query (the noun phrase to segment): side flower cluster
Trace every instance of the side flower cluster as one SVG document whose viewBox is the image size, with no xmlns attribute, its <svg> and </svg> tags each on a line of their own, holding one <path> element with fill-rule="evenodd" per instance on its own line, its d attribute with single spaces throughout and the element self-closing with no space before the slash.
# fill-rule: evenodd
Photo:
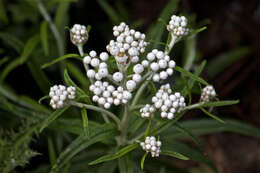
<svg viewBox="0 0 260 173">
<path fill-rule="evenodd" d="M 214 87 L 212 86 L 207 86 L 203 88 L 202 91 L 200 100 L 204 102 L 208 102 L 216 97 L 216 93 Z"/>
<path fill-rule="evenodd" d="M 153 105 L 147 105 L 144 107 L 140 109 L 141 115 L 143 117 L 150 117 L 152 112 L 153 108 L 160 110 L 161 113 L 160 114 L 162 118 L 164 118 L 173 119 L 176 112 L 179 112 L 184 109 L 186 105 L 185 100 L 183 96 L 181 96 L 179 92 L 172 94 L 172 91 L 169 84 L 165 84 L 167 85 L 162 85 L 158 91 L 157 91 L 156 95 L 152 97 L 152 99 Z"/>
<path fill-rule="evenodd" d="M 162 143 L 160 143 L 162 142 L 158 140 L 157 142 L 156 139 L 154 136 L 147 136 L 144 142 L 141 142 L 140 144 L 143 150 L 145 150 L 147 152 L 151 152 L 152 157 L 159 157 L 160 152 L 161 152 L 160 148 Z"/>
<path fill-rule="evenodd" d="M 167 30 L 173 33 L 172 34 L 172 35 L 177 38 L 180 38 L 188 34 L 189 30 L 187 27 L 187 20 L 185 16 L 179 16 L 173 15 L 172 17 L 171 15 L 171 20 L 170 20 L 168 25 L 167 26 Z"/>
<path fill-rule="evenodd" d="M 73 99 L 75 99 L 75 87 L 72 86 L 68 87 L 61 85 L 54 85 L 54 86 L 50 88 L 49 96 L 51 97 L 50 104 L 51 105 L 53 109 L 58 109 L 64 106 L 66 100 Z"/>
<path fill-rule="evenodd" d="M 154 72 L 152 78 L 154 82 L 159 82 L 160 80 L 164 80 L 173 74 L 173 69 L 175 66 L 175 61 L 169 59 L 171 58 L 163 52 L 156 49 L 155 49 L 151 51 L 153 52 L 148 53 L 146 59 L 147 57 L 147 60 L 143 60 L 141 64 L 145 67 L 150 67 L 150 69 Z"/>
<path fill-rule="evenodd" d="M 83 63 L 87 65 L 90 65 L 94 68 L 92 69 L 87 70 L 87 76 L 90 78 L 95 78 L 97 80 L 101 80 L 103 78 L 107 77 L 109 73 L 107 65 L 108 64 L 104 61 L 107 61 L 109 57 L 108 53 L 104 52 L 100 53 L 99 57 L 97 57 L 97 53 L 94 51 L 90 51 L 89 56 L 85 56 L 83 60 Z"/>
<path fill-rule="evenodd" d="M 76 24 L 75 24 L 70 31 L 72 33 L 70 34 L 72 43 L 77 46 L 85 44 L 88 38 L 88 34 L 85 26 L 84 25 Z"/>
<path fill-rule="evenodd" d="M 109 44 L 106 46 L 107 50 L 111 55 L 115 56 L 117 63 L 122 64 L 126 64 L 129 62 L 135 63 L 139 61 L 139 57 L 138 57 L 140 53 L 144 53 L 147 42 L 145 42 L 145 34 L 140 33 L 139 31 L 135 31 L 134 29 L 130 29 L 128 28 L 130 27 L 123 22 L 119 25 L 118 26 L 114 26 L 113 30 L 113 34 L 116 38 L 116 40 L 111 40 Z"/>
<path fill-rule="evenodd" d="M 120 86 L 116 89 L 113 85 L 109 85 L 109 83 L 107 82 L 96 81 L 94 84 L 90 85 L 90 91 L 91 91 L 95 94 L 92 98 L 92 100 L 107 109 L 109 109 L 110 108 L 112 104 L 117 105 L 122 104 L 120 103 L 125 104 L 132 98 L 132 94 L 128 91 L 123 89 L 124 88 Z"/>
</svg>

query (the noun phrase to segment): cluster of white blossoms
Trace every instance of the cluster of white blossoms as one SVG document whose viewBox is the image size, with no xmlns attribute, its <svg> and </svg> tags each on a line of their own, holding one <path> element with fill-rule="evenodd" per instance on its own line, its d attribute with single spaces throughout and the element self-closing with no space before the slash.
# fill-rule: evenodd
<svg viewBox="0 0 260 173">
<path fill-rule="evenodd" d="M 156 139 L 154 136 L 147 136 L 145 139 L 145 141 L 140 143 L 140 144 L 144 151 L 145 150 L 147 152 L 151 152 L 152 157 L 159 157 L 160 152 L 161 152 L 160 148 L 162 144 L 161 141 L 158 140 L 157 142 Z"/>
<path fill-rule="evenodd" d="M 103 78 L 107 77 L 109 74 L 107 63 L 104 61 L 107 61 L 109 57 L 108 53 L 104 52 L 100 53 L 99 57 L 97 57 L 97 53 L 93 50 L 89 52 L 89 56 L 85 56 L 83 60 L 83 63 L 87 65 L 90 65 L 94 68 L 92 69 L 88 69 L 87 72 L 87 76 L 90 78 L 95 78 L 97 80 L 101 80 Z"/>
<path fill-rule="evenodd" d="M 208 102 L 214 98 L 216 97 L 216 93 L 214 87 L 212 86 L 207 86 L 203 88 L 202 91 L 200 100 L 204 102 Z"/>
<path fill-rule="evenodd" d="M 120 103 L 125 104 L 127 103 L 130 98 L 131 100 L 132 95 L 129 91 L 122 89 L 124 88 L 120 86 L 116 89 L 113 85 L 109 85 L 109 83 L 107 82 L 96 81 L 94 84 L 90 85 L 90 92 L 91 90 L 94 94 L 94 97 L 93 95 L 92 100 L 107 109 L 109 109 L 110 108 L 112 104 L 117 105 L 122 104 Z"/>
<path fill-rule="evenodd" d="M 160 110 L 161 113 L 160 114 L 162 118 L 164 118 L 173 119 L 176 112 L 179 112 L 184 109 L 186 105 L 185 100 L 183 96 L 181 96 L 179 92 L 172 94 L 172 91 L 169 84 L 165 84 L 167 85 L 162 85 L 158 91 L 157 91 L 156 95 L 152 97 L 152 99 L 153 105 L 146 105 L 142 108 L 140 109 L 141 115 L 143 118 L 148 117 L 150 117 L 154 111 L 154 109 L 156 109 Z"/>
<path fill-rule="evenodd" d="M 173 74 L 173 69 L 175 66 L 176 62 L 172 60 L 171 61 L 169 56 L 163 52 L 156 49 L 154 49 L 149 53 L 147 55 L 147 60 L 143 60 L 141 64 L 145 67 L 151 67 L 149 68 L 153 71 L 153 75 L 152 80 L 155 82 L 159 82 L 160 80 L 164 80 L 166 79 Z"/>
<path fill-rule="evenodd" d="M 51 99 L 50 101 L 50 105 L 51 105 L 53 109 L 58 109 L 64 106 L 66 100 L 71 99 L 75 99 L 75 87 L 71 86 L 67 87 L 62 85 L 55 85 L 50 88 L 50 90 L 49 95 Z"/>
<path fill-rule="evenodd" d="M 179 16 L 173 15 L 172 17 L 171 15 L 171 20 L 170 20 L 168 25 L 167 26 L 167 30 L 173 33 L 172 34 L 172 35 L 178 38 L 182 37 L 188 34 L 189 30 L 187 27 L 187 18 L 184 16 Z"/>
<path fill-rule="evenodd" d="M 142 119 L 143 118 L 149 118 L 154 111 L 155 113 L 156 108 L 155 110 L 154 106 L 149 105 L 151 104 L 147 104 L 142 108 L 140 110 Z"/>
<path fill-rule="evenodd" d="M 88 38 L 88 33 L 85 26 L 83 25 L 78 24 L 74 24 L 74 25 L 70 31 L 71 33 L 71 40 L 73 44 L 79 46 L 77 45 L 81 45 L 85 44 Z"/>
<path fill-rule="evenodd" d="M 123 22 L 119 25 L 113 27 L 113 34 L 116 38 L 116 40 L 111 40 L 107 47 L 106 47 L 108 52 L 116 58 L 117 63 L 122 64 L 127 64 L 130 62 L 135 63 L 139 61 L 139 57 L 140 53 L 144 53 L 147 42 L 145 42 L 145 35 L 140 32 L 133 29 L 129 29 L 129 28 L 130 27 Z"/>
</svg>

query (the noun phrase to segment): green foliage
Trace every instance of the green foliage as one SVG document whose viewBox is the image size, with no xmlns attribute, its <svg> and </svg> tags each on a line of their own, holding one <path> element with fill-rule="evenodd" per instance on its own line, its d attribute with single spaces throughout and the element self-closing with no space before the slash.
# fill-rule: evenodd
<svg viewBox="0 0 260 173">
<path fill-rule="evenodd" d="M 183 173 L 190 172 L 172 164 L 171 157 L 183 160 L 193 160 L 206 165 L 216 172 L 216 166 L 204 155 L 202 145 L 197 137 L 201 135 L 223 132 L 231 132 L 259 138 L 260 129 L 238 121 L 221 118 L 211 113 L 210 108 L 229 106 L 240 102 L 236 100 L 225 100 L 193 103 L 192 96 L 197 86 L 210 84 L 200 77 L 206 65 L 206 61 L 202 61 L 200 65 L 196 66 L 199 53 L 196 48 L 196 35 L 205 30 L 207 26 L 192 28 L 190 34 L 179 41 L 185 40 L 185 49 L 183 55 L 183 67 L 177 66 L 173 69 L 179 72 L 172 89 L 180 92 L 184 97 L 189 99 L 187 106 L 183 111 L 176 113 L 172 120 L 159 119 L 157 113 L 153 113 L 153 118 L 145 119 L 140 117 L 140 109 L 143 105 L 150 103 L 151 98 L 157 91 L 160 84 L 156 84 L 146 79 L 137 87 L 137 91 L 142 84 L 146 84 L 143 92 L 137 100 L 137 104 L 114 107 L 108 110 L 94 105 L 91 100 L 93 93 L 89 91 L 91 81 L 82 70 L 82 57 L 77 53 L 66 54 L 66 33 L 70 34 L 64 29 L 68 24 L 70 4 L 78 0 L 53 0 L 47 1 L 35 0 L 19 1 L 8 10 L 4 3 L 0 0 L 0 27 L 8 26 L 0 32 L 0 38 L 3 43 L 3 56 L 0 60 L 0 116 L 1 120 L 0 139 L 0 172 L 6 173 L 14 171 L 17 166 L 23 166 L 38 153 L 30 148 L 34 134 L 39 137 L 33 141 L 42 143 L 48 147 L 49 165 L 41 163 L 29 173 L 49 172 L 53 173 L 88 172 L 109 173 L 118 172 L 122 173 L 147 172 L 168 172 L 172 171 Z M 179 0 L 170 0 L 159 15 L 159 19 L 149 27 L 146 33 L 147 39 L 150 43 L 146 49 L 147 52 L 155 48 L 171 52 L 169 44 L 172 38 L 170 33 L 166 34 L 166 25 L 171 16 L 178 8 Z M 50 86 L 58 79 L 62 78 L 67 86 L 75 87 L 77 96 L 75 102 L 66 102 L 67 106 L 52 112 L 45 104 L 50 100 L 48 94 Z M 249 52 L 248 47 L 240 47 L 214 58 L 205 69 L 211 77 L 216 76 Z M 33 89 L 42 91 L 36 96 L 34 91 L 29 95 L 16 93 L 17 86 L 13 86 L 8 83 L 7 77 L 17 74 L 18 67 L 27 70 L 31 75 L 26 77 Z M 116 1 L 114 7 L 106 0 L 97 0 L 99 4 L 113 24 L 117 24 L 124 19 L 128 19 L 128 14 L 123 10 L 127 8 L 122 1 Z M 140 151 L 140 143 L 147 136 L 158 135 L 163 144 L 160 155 L 165 155 L 164 159 L 156 159 L 149 157 L 149 152 Z M 213 119 L 206 119 L 183 121 L 179 121 L 187 112 L 197 108 Z M 119 69 L 114 57 L 110 56 L 107 62 L 111 74 Z M 179 138 L 192 140 L 198 148 L 194 149 L 183 143 L 179 142 Z M 136 27 L 141 25 L 143 21 L 133 21 L 132 25 Z M 32 28 L 20 23 L 27 21 L 32 22 Z M 128 74 L 133 74 L 132 67 L 127 69 Z M 92 26 L 88 25 L 86 31 L 90 32 Z M 138 91 L 132 93 L 134 98 L 138 95 Z M 10 21 L 14 22 L 13 26 L 9 26 Z M 80 60 L 74 62 L 70 59 Z M 81 108 L 76 110 L 75 106 Z M 43 153 L 44 157 L 48 154 Z"/>
</svg>

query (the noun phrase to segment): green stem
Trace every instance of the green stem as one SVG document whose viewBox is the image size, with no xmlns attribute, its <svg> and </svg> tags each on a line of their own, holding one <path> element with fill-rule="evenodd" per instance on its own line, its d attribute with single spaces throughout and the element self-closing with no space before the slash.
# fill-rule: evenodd
<svg viewBox="0 0 260 173">
<path fill-rule="evenodd" d="M 58 50 L 59 54 L 59 56 L 63 56 L 64 54 L 64 47 L 63 43 L 62 38 L 56 26 L 53 22 L 51 18 L 46 9 L 41 1 L 42 0 L 35 0 L 38 6 L 39 10 L 43 17 L 48 23 L 53 34 L 57 43 Z"/>
<path fill-rule="evenodd" d="M 165 50 L 165 54 L 167 54 L 168 55 L 171 51 L 176 41 L 176 37 L 172 35 L 170 43 L 167 45 L 165 46 L 168 46 L 168 49 Z"/>
<path fill-rule="evenodd" d="M 95 106 L 81 103 L 73 101 L 71 101 L 67 102 L 71 105 L 81 108 L 85 108 L 91 110 L 92 110 L 105 114 L 115 121 L 118 126 L 119 129 L 121 129 L 121 123 L 119 118 L 114 114 L 113 113 L 106 110 L 102 108 Z"/>
</svg>

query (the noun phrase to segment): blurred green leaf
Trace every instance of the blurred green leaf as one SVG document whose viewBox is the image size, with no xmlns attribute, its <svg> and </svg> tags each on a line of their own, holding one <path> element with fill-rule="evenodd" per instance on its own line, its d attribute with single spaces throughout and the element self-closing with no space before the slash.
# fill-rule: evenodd
<svg viewBox="0 0 260 173">
<path fill-rule="evenodd" d="M 108 161 L 116 159 L 121 157 L 133 150 L 137 148 L 138 146 L 138 144 L 133 144 L 129 145 L 121 149 L 114 154 L 109 154 L 101 157 L 89 163 L 89 165 L 93 165 Z"/>
<path fill-rule="evenodd" d="M 120 19 L 117 13 L 119 13 L 106 1 L 108 0 L 97 0 L 98 3 L 101 7 L 106 13 L 110 19 L 113 23 L 113 24 L 117 25 L 118 23 L 119 25 Z"/>
<path fill-rule="evenodd" d="M 32 53 L 33 51 L 36 47 L 40 40 L 40 38 L 38 34 L 33 36 L 26 42 L 26 43 L 24 47 L 23 51 L 20 58 L 20 64 L 22 64 L 26 62 L 29 57 Z"/>
<path fill-rule="evenodd" d="M 87 136 L 89 136 L 88 120 L 87 112 L 85 108 L 81 109 L 81 111 L 82 119 L 84 131 Z"/>
<path fill-rule="evenodd" d="M 40 132 L 41 132 L 56 119 L 66 111 L 70 106 L 71 105 L 68 105 L 62 108 L 58 109 L 49 115 L 42 123 L 40 128 Z"/>
<path fill-rule="evenodd" d="M 42 68 L 45 68 L 50 66 L 60 61 L 70 58 L 78 59 L 78 60 L 82 61 L 82 60 L 78 54 L 66 54 L 66 55 L 59 57 L 50 62 L 43 65 L 42 64 Z"/>
<path fill-rule="evenodd" d="M 207 72 L 210 77 L 213 77 L 217 75 L 222 72 L 228 67 L 242 58 L 249 53 L 250 49 L 248 47 L 244 46 L 240 47 L 239 47 L 225 53 L 223 53 L 220 55 L 214 58 L 211 61 L 210 60 L 206 69 Z"/>
<path fill-rule="evenodd" d="M 105 125 L 98 129 L 97 129 L 95 133 L 91 133 L 91 134 L 90 138 L 85 135 L 81 135 L 74 140 L 59 156 L 51 170 L 50 173 L 59 173 L 61 168 L 64 166 L 77 154 L 91 145 L 104 140 L 113 138 L 113 135 L 115 135 L 115 128 L 109 125 Z"/>
<path fill-rule="evenodd" d="M 156 23 L 151 25 L 151 26 L 146 34 L 148 39 L 152 39 L 157 42 L 160 42 L 162 39 L 163 33 L 164 33 L 166 29 L 164 24 L 160 22 L 158 22 Z M 168 21 L 169 20 L 171 15 L 173 15 L 178 6 L 179 0 L 170 0 L 165 6 L 160 15 L 159 18 L 164 21 Z M 147 47 L 147 51 L 149 51 L 157 46 L 153 45 L 152 45 Z"/>
<path fill-rule="evenodd" d="M 199 82 L 205 85 L 211 85 L 209 84 L 203 79 L 199 77 L 184 69 L 178 66 L 175 66 L 174 69 L 179 72 L 182 73 L 182 74 L 187 76 L 198 82 Z"/>
<path fill-rule="evenodd" d="M 214 164 L 207 158 L 202 154 L 199 152 L 191 148 L 186 145 L 175 141 L 171 141 L 167 140 L 168 141 L 164 143 L 163 148 L 167 148 L 167 150 L 168 150 L 180 153 L 186 157 L 198 162 L 204 164 L 208 166 L 217 173 L 218 172 Z"/>
<path fill-rule="evenodd" d="M 71 2 L 67 2 L 61 1 L 58 6 L 56 10 L 55 19 L 54 17 L 54 22 L 59 31 L 60 34 L 63 35 L 64 35 L 65 29 L 64 31 L 65 26 L 67 26 L 69 16 L 68 18 L 68 12 L 69 6 Z"/>
<path fill-rule="evenodd" d="M 0 75 L 0 83 L 2 83 L 10 72 L 14 69 L 20 65 L 20 59 L 14 59 L 14 60 L 7 64 L 7 66 L 5 67 Z"/>
<path fill-rule="evenodd" d="M 7 62 L 9 58 L 6 56 L 0 59 L 0 67 Z"/>
<path fill-rule="evenodd" d="M 144 167 L 144 162 L 148 154 L 148 152 L 147 152 L 142 156 L 141 163 L 141 168 L 143 171 Z"/>
<path fill-rule="evenodd" d="M 189 160 L 189 158 L 177 152 L 166 150 L 162 150 L 160 154 L 163 155 L 165 155 L 177 158 L 183 160 Z"/>
<path fill-rule="evenodd" d="M 203 108 L 200 108 L 202 111 L 203 112 L 207 115 L 216 120 L 222 123 L 225 123 L 225 121 L 224 121 L 218 117 L 209 112 Z"/>
<path fill-rule="evenodd" d="M 134 168 L 135 165 L 134 164 L 132 160 L 131 161 L 131 156 L 129 155 L 125 155 L 125 156 L 118 158 L 118 162 L 119 172 L 122 173 L 135 173 Z"/>
<path fill-rule="evenodd" d="M 48 23 L 45 21 L 44 20 L 41 24 L 40 32 L 41 42 L 44 52 L 46 56 L 49 55 L 49 51 L 48 40 Z"/>
<path fill-rule="evenodd" d="M 5 8 L 3 2 L 3 0 L 0 0 L 0 19 L 1 23 L 6 24 L 8 24 L 8 20 Z"/>
<path fill-rule="evenodd" d="M 5 42 L 3 43 L 7 43 L 10 46 L 15 49 L 17 53 L 21 53 L 22 50 L 24 46 L 23 42 L 16 38 L 13 34 L 4 32 L 0 32 L 0 38 Z"/>
<path fill-rule="evenodd" d="M 55 149 L 52 138 L 50 137 L 48 137 L 48 146 L 49 160 L 52 166 L 53 166 L 56 160 L 56 156 Z"/>
</svg>

